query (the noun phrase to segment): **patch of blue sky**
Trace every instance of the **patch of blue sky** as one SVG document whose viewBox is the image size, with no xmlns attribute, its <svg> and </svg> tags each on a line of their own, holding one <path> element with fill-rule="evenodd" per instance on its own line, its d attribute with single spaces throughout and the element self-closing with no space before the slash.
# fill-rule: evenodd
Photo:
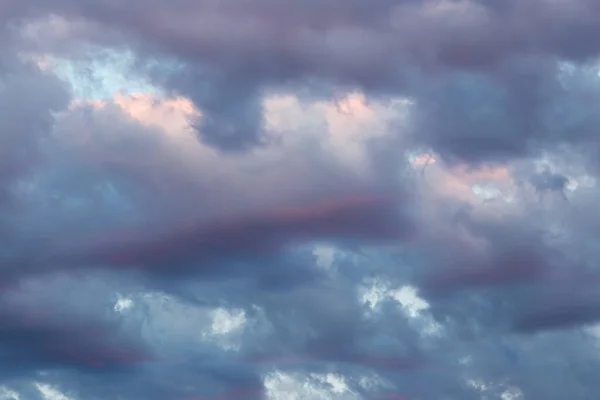
<svg viewBox="0 0 600 400">
<path fill-rule="evenodd" d="M 160 93 L 160 89 L 153 85 L 146 79 L 134 72 L 134 58 L 132 54 L 126 52 L 102 51 L 101 53 L 81 59 L 53 58 L 51 62 L 53 69 L 57 75 L 71 84 L 75 97 L 93 100 L 101 100 L 111 98 L 116 92 L 126 95 L 134 93 Z"/>
</svg>

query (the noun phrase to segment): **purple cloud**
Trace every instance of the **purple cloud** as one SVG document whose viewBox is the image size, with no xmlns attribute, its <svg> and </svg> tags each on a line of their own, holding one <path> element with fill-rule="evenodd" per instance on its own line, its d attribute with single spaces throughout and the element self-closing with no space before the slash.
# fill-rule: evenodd
<svg viewBox="0 0 600 400">
<path fill-rule="evenodd" d="M 0 7 L 0 382 L 18 391 L 25 400 L 40 398 L 34 383 L 45 381 L 77 399 L 268 399 L 280 397 L 339 398 L 406 398 L 590 399 L 600 389 L 594 364 L 598 337 L 598 202 L 598 122 L 600 6 L 591 0 L 555 1 L 402 0 L 212 1 L 5 0 Z M 96 96 L 110 90 L 120 78 L 121 93 L 110 98 L 81 98 L 81 87 L 89 85 Z M 134 80 L 151 93 L 130 94 Z M 117 67 L 123 53 L 133 60 Z M 101 64 L 111 71 L 98 79 Z"/>
</svg>

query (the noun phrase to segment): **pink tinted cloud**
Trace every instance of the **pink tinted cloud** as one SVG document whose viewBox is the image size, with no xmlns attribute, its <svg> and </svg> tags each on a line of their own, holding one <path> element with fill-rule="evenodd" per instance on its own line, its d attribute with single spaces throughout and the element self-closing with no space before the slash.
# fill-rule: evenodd
<svg viewBox="0 0 600 400">
<path fill-rule="evenodd" d="M 174 230 L 164 229 L 154 234 L 146 231 L 112 232 L 93 239 L 83 252 L 82 263 L 97 263 L 143 267 L 156 267 L 191 262 L 199 263 L 245 256 L 267 256 L 276 254 L 286 244 L 295 241 L 306 241 L 324 239 L 356 239 L 386 242 L 407 240 L 415 233 L 408 218 L 403 218 L 398 210 L 403 200 L 397 196 L 358 196 L 344 198 L 329 202 L 256 213 L 250 213 L 236 217 L 218 219 L 211 222 L 187 223 Z"/>
</svg>

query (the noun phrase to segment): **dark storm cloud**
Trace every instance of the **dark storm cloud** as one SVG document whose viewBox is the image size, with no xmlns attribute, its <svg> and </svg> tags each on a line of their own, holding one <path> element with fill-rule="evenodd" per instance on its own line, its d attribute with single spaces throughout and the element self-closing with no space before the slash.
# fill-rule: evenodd
<svg viewBox="0 0 600 400">
<path fill-rule="evenodd" d="M 22 197 L 27 213 L 9 220 L 15 223 L 11 234 L 27 236 L 6 260 L 4 274 L 10 280 L 22 274 L 42 272 L 50 268 L 98 267 L 136 270 L 145 274 L 165 276 L 178 275 L 226 276 L 234 270 L 243 275 L 262 274 L 260 280 L 277 282 L 287 274 L 310 273 L 305 267 L 296 272 L 276 267 L 290 246 L 317 241 L 325 241 L 352 246 L 362 243 L 381 244 L 411 240 L 418 234 L 416 222 L 408 209 L 413 200 L 403 187 L 404 183 L 370 181 L 343 170 L 324 155 L 313 152 L 315 163 L 298 170 L 293 158 L 306 156 L 299 154 L 289 157 L 290 168 L 273 169 L 270 163 L 250 165 L 257 171 L 246 184 L 244 174 L 231 176 L 232 183 L 224 182 L 218 189 L 208 183 L 220 172 L 191 170 L 177 158 L 179 149 L 170 146 L 158 132 L 142 126 L 115 108 L 97 109 L 84 107 L 70 112 L 69 117 L 58 122 L 56 133 L 65 133 L 65 143 L 58 140 L 47 155 L 52 158 L 54 169 L 38 173 L 34 191 Z M 294 182 L 294 190 L 273 191 L 269 189 L 271 179 Z M 119 124 L 106 139 L 104 130 L 109 130 L 104 117 Z M 154 156 L 148 161 L 139 160 L 136 156 L 142 150 Z M 105 195 L 108 190 L 118 193 L 119 199 L 110 199 Z M 264 267 L 247 270 L 249 260 Z M 48 216 L 45 210 L 51 204 L 55 213 Z M 79 201 L 80 207 L 68 206 L 71 201 Z M 70 140 L 85 143 L 82 147 L 71 144 Z M 137 211 L 130 212 L 133 203 Z M 86 132 L 78 132 L 85 125 Z"/>
<path fill-rule="evenodd" d="M 294 241 L 347 239 L 385 241 L 406 239 L 413 235 L 414 228 L 408 217 L 403 220 L 396 197 L 377 197 L 351 198 L 326 204 L 277 210 L 260 215 L 225 220 L 199 225 L 192 223 L 174 233 L 162 234 L 163 238 L 153 239 L 151 234 L 144 241 L 145 232 L 131 235 L 107 234 L 107 240 L 92 239 L 91 250 L 76 262 L 95 264 L 130 265 L 145 268 L 165 268 L 172 270 L 196 264 L 200 267 L 224 259 L 240 259 L 273 255 L 281 251 L 284 245 Z"/>
<path fill-rule="evenodd" d="M 109 325 L 105 326 L 99 325 L 94 321 L 77 320 L 69 321 L 57 314 L 40 312 L 41 316 L 34 311 L 25 312 L 20 309 L 18 315 L 7 314 L 2 316 L 2 330 L 0 336 L 2 343 L 2 357 L 4 365 L 4 369 L 9 371 L 8 375 L 19 372 L 24 369 L 69 368 L 102 370 L 106 368 L 117 368 L 143 362 L 147 356 L 136 348 L 136 344 L 119 343 L 119 338 L 112 338 L 114 327 Z"/>
<path fill-rule="evenodd" d="M 283 5 L 275 1 L 265 0 L 232 3 L 225 5 L 209 0 L 199 2 L 187 1 L 170 2 L 156 1 L 150 4 L 140 1 L 121 3 L 102 1 L 86 1 L 78 2 L 63 0 L 50 3 L 40 2 L 29 7 L 31 14 L 50 8 L 54 12 L 81 15 L 110 26 L 147 42 L 150 46 L 180 57 L 184 60 L 207 64 L 229 72 L 246 75 L 254 81 L 273 77 L 294 78 L 313 74 L 366 82 L 395 72 L 399 60 L 413 61 L 460 67 L 487 65 L 521 54 L 543 54 L 580 61 L 595 56 L 600 49 L 592 41 L 580 39 L 591 37 L 599 30 L 600 9 L 592 0 L 579 0 L 567 3 L 543 0 L 525 3 L 519 1 L 497 2 L 462 1 L 379 1 L 374 3 L 333 1 L 293 2 Z M 369 63 L 375 55 L 381 62 Z"/>
<path fill-rule="evenodd" d="M 356 367 L 394 372 L 417 369 L 428 362 L 420 351 L 418 333 L 409 326 L 404 315 L 392 306 L 388 308 L 388 313 L 364 318 L 365 307 L 355 294 L 352 282 L 321 279 L 323 283 L 298 288 L 269 296 L 262 299 L 265 308 L 266 318 L 270 322 L 271 332 L 264 343 L 267 349 L 250 352 L 250 360 L 267 364 L 281 364 L 285 366 L 286 360 L 300 364 L 334 363 Z M 307 336 L 306 332 L 315 332 Z"/>
<path fill-rule="evenodd" d="M 584 154 L 597 150 L 598 142 L 594 127 L 598 124 L 597 101 L 598 77 L 591 66 L 579 70 L 571 71 L 569 66 L 557 64 L 556 60 L 531 59 L 525 62 L 513 62 L 502 65 L 495 71 L 486 73 L 461 71 L 445 73 L 428 83 L 416 98 L 419 105 L 416 109 L 412 137 L 416 145 L 437 153 L 445 160 L 454 164 L 482 165 L 541 155 L 545 151 L 552 150 L 562 146 L 571 146 Z"/>
<path fill-rule="evenodd" d="M 579 221 L 569 218 L 565 228 L 568 233 L 556 235 L 549 232 L 549 225 L 555 223 L 552 213 L 561 218 L 558 209 L 564 207 L 565 202 L 559 202 L 549 215 L 537 210 L 525 214 L 496 216 L 481 210 L 452 213 L 450 223 L 442 217 L 436 220 L 435 233 L 424 241 L 423 247 L 438 249 L 429 255 L 420 248 L 418 256 L 421 263 L 413 275 L 437 320 L 453 325 L 457 334 L 478 337 L 513 331 L 531 333 L 572 328 L 593 323 L 598 320 L 596 291 L 599 283 L 596 267 L 590 264 L 589 253 L 584 258 L 576 254 L 586 248 L 585 234 L 579 231 L 584 228 Z M 534 207 L 539 210 L 540 204 L 536 197 Z"/>
<path fill-rule="evenodd" d="M 461 210 L 451 215 L 451 221 L 440 220 L 439 225 L 445 229 L 433 232 L 427 245 L 440 251 L 425 255 L 424 266 L 417 273 L 417 280 L 424 289 L 432 294 L 442 292 L 475 288 L 536 283 L 550 278 L 554 273 L 560 260 L 555 249 L 546 242 L 543 230 L 537 227 L 533 222 L 529 225 L 514 217 L 508 215 L 503 218 L 477 215 L 472 211 Z M 446 227 L 450 221 L 450 228 Z"/>
<path fill-rule="evenodd" d="M 373 3 L 332 1 L 279 3 L 268 0 L 237 2 L 226 5 L 213 1 L 145 2 L 63 1 L 32 3 L 28 15 L 41 15 L 48 10 L 69 16 L 82 16 L 92 22 L 119 32 L 118 46 L 128 41 L 137 50 L 141 62 L 174 59 L 182 68 L 152 67 L 152 76 L 169 89 L 189 96 L 206 112 L 207 118 L 200 124 L 199 135 L 204 141 L 224 150 L 240 149 L 265 142 L 260 97 L 263 89 L 302 82 L 309 78 L 413 97 L 421 103 L 425 121 L 419 124 L 417 140 L 450 158 L 465 161 L 522 156 L 549 142 L 575 139 L 551 133 L 545 124 L 559 112 L 554 106 L 572 88 L 561 87 L 556 78 L 558 60 L 582 62 L 594 59 L 600 49 L 592 39 L 600 30 L 600 8 L 592 0 L 578 0 L 567 3 L 545 0 L 532 2 L 424 1 L 381 1 Z M 415 67 L 424 67 L 424 80 L 438 82 L 432 92 L 421 84 L 415 87 Z M 597 117 L 579 125 L 577 130 L 586 130 L 597 121 Z M 589 100 L 576 100 L 589 111 Z M 481 74 L 469 75 L 474 70 L 480 70 Z"/>
<path fill-rule="evenodd" d="M 533 332 L 543 330 L 568 329 L 592 324 L 600 319 L 600 300 L 595 293 L 595 289 L 579 285 L 570 285 L 566 283 L 556 285 L 538 298 L 532 298 L 530 304 L 524 307 L 523 313 L 515 320 L 514 329 L 523 332 Z"/>
<path fill-rule="evenodd" d="M 204 267 L 223 280 L 241 283 L 239 295 L 244 308 L 251 293 L 257 294 L 256 302 L 263 305 L 265 290 L 282 293 L 299 285 L 306 285 L 312 273 L 316 277 L 313 259 L 296 257 L 287 247 L 323 239 L 343 244 L 388 243 L 412 238 L 415 227 L 406 207 L 411 200 L 405 195 L 397 196 L 400 185 L 390 182 L 384 185 L 343 170 L 323 154 L 311 153 L 316 164 L 300 170 L 282 168 L 274 174 L 271 164 L 248 164 L 260 173 L 258 181 L 242 172 L 209 197 L 202 193 L 210 189 L 199 175 L 190 175 L 183 162 L 175 162 L 178 149 L 170 147 L 158 131 L 144 127 L 114 107 L 98 108 L 82 106 L 56 115 L 50 113 L 44 142 L 31 141 L 43 160 L 9 179 L 16 184 L 11 194 L 19 203 L 18 213 L 7 213 L 4 219 L 7 235 L 2 252 L 2 272 L 7 293 L 18 294 L 19 303 L 7 305 L 0 341 L 8 364 L 2 382 L 49 372 L 48 378 L 84 397 L 108 399 L 129 394 L 155 400 L 189 395 L 218 396 L 241 387 L 250 387 L 260 399 L 261 364 L 228 359 L 217 351 L 178 363 L 177 346 L 156 346 L 120 324 L 108 302 L 129 278 L 142 276 L 138 284 L 169 290 L 177 286 L 157 279 L 157 267 L 161 278 L 199 277 Z M 357 336 L 322 360 L 387 367 L 397 358 L 368 354 L 369 347 L 359 351 L 352 350 L 350 343 L 366 340 Z M 115 286 L 95 292 L 74 282 L 60 285 L 53 281 L 59 270 L 103 283 L 103 277 L 77 267 L 90 265 L 115 271 L 120 278 L 110 282 Z M 272 178 L 296 185 L 285 196 L 268 190 Z M 329 337 L 295 349 L 301 353 L 321 351 Z M 140 151 L 154 154 L 149 165 L 134 158 Z M 47 260 L 57 248 L 70 257 Z M 34 282 L 30 298 L 20 289 Z M 227 267 L 228 260 L 244 265 L 243 269 Z M 257 352 L 256 343 L 248 343 L 247 353 Z M 125 272 L 122 266 L 135 266 L 134 274 Z M 188 388 L 191 381 L 200 382 L 194 390 Z M 123 383 L 106 386 L 107 380 Z M 275 336 L 273 340 L 285 345 L 285 341 Z M 132 203 L 139 207 L 130 213 Z M 292 302 L 303 302 L 301 295 Z M 1 137 L 10 138 L 10 130 Z M 294 156 L 287 158 L 294 166 Z M 41 72 L 31 69 L 33 76 Z"/>
<path fill-rule="evenodd" d="M 122 12 L 141 23 L 127 25 L 128 30 L 135 26 L 145 39 L 153 38 L 166 54 L 182 60 L 192 72 L 166 79 L 165 84 L 190 97 L 208 114 L 200 133 L 203 140 L 220 148 L 233 149 L 259 143 L 265 140 L 261 132 L 262 111 L 257 100 L 261 88 L 316 77 L 331 82 L 409 96 L 418 104 L 413 126 L 414 144 L 430 148 L 452 162 L 484 163 L 526 156 L 563 143 L 575 143 L 597 149 L 594 130 L 599 118 L 596 110 L 598 77 L 589 72 L 565 73 L 556 61 L 563 59 L 578 61 L 594 58 L 598 50 L 577 35 L 592 34 L 600 28 L 598 7 L 589 1 L 579 1 L 564 9 L 556 3 L 541 1 L 537 7 L 514 2 L 499 9 L 472 2 L 428 2 L 380 3 L 367 12 L 361 3 L 344 4 L 334 2 L 309 6 L 303 3 L 297 12 L 291 4 L 281 7 L 269 2 L 250 3 L 242 7 L 216 7 L 210 3 L 182 4 L 180 9 L 172 8 L 155 24 L 156 16 L 148 12 L 134 13 L 135 6 Z M 184 9 L 208 22 L 203 25 L 184 15 Z M 414 66 L 425 66 L 427 71 L 435 64 L 431 74 L 414 73 Z M 209 21 L 224 21 L 220 25 Z"/>
<path fill-rule="evenodd" d="M 63 292 L 57 291 L 54 278 L 42 278 L 42 282 L 31 276 L 26 280 L 4 280 L 0 295 L 0 381 L 5 382 L 36 377 L 39 372 L 56 370 L 77 373 L 103 374 L 112 371 L 123 371 L 152 360 L 152 354 L 141 341 L 120 330 L 118 321 L 107 317 L 89 302 L 90 297 L 82 296 L 76 287 L 58 283 Z M 47 152 L 52 146 L 55 113 L 63 111 L 68 105 L 70 94 L 67 86 L 51 74 L 44 73 L 32 65 L 19 62 L 9 51 L 2 54 L 3 63 L 0 75 L 0 113 L 2 121 L 0 128 L 0 190 L 3 204 L 0 208 L 1 266 L 3 275 L 8 269 L 20 276 L 12 260 L 30 252 L 39 251 L 41 242 L 27 221 L 29 206 L 22 202 L 23 184 L 46 168 L 53 168 Z M 32 399 L 39 398 L 25 390 L 21 394 Z M 37 218 L 34 225 L 42 228 L 44 219 Z M 76 307 L 88 306 L 85 311 Z M 91 298 L 98 293 L 90 292 Z M 68 302 L 63 296 L 74 302 Z"/>
<path fill-rule="evenodd" d="M 264 398 L 262 377 L 274 368 L 300 372 L 335 371 L 346 373 L 348 386 L 367 399 L 374 394 L 360 385 L 362 373 L 375 372 L 401 397 L 421 399 L 499 397 L 513 385 L 529 399 L 586 399 L 599 391 L 592 333 L 579 329 L 598 321 L 596 260 L 597 188 L 570 195 L 568 211 L 564 204 L 531 202 L 525 191 L 565 193 L 573 178 L 559 167 L 519 172 L 512 164 L 562 150 L 580 170 L 598 168 L 598 75 L 593 62 L 599 51 L 600 7 L 593 0 L 559 1 L 291 1 L 252 0 L 244 2 L 59 0 L 24 2 L 7 1 L 0 8 L 0 21 L 8 21 L 10 47 L 80 58 L 84 43 L 134 51 L 137 63 L 130 72 L 147 76 L 169 94 L 185 95 L 197 105 L 202 116 L 192 119 L 201 142 L 177 142 L 159 129 L 135 120 L 114 102 L 70 107 L 67 84 L 7 53 L 0 71 L 0 255 L 3 283 L 0 299 L 0 381 L 7 382 L 43 377 L 83 399 L 137 399 Z M 350 88 L 366 90 L 367 100 L 406 95 L 413 103 L 405 125 L 385 127 L 396 135 L 366 143 L 369 173 L 362 174 L 338 162 L 325 148 L 327 127 L 319 126 L 306 142 L 270 135 L 265 128 L 264 93 L 302 90 L 317 84 L 316 95 L 328 97 Z M 401 172 L 404 154 L 413 150 L 432 152 L 442 168 L 464 167 L 468 172 L 499 165 L 527 185 L 516 185 L 516 200 L 497 209 L 468 206 Z M 395 284 L 414 283 L 431 307 L 413 317 L 387 294 L 372 310 L 360 298 L 362 285 L 373 277 Z M 198 339 L 214 323 L 208 312 L 217 306 L 243 310 L 246 319 L 238 350 L 227 350 Z M 155 298 L 167 294 L 197 311 L 172 312 L 162 332 L 154 325 L 166 306 L 146 307 L 141 293 L 152 290 Z M 333 243 L 338 251 L 329 267 L 317 267 L 317 257 L 301 245 Z M 50 14 L 64 16 L 36 38 L 19 37 L 19 27 L 42 23 Z M 131 311 L 120 313 L 114 310 L 117 293 L 129 294 Z M 86 283 L 56 278 L 58 272 L 91 279 Z M 192 333 L 178 337 L 178 328 Z"/>
<path fill-rule="evenodd" d="M 257 145 L 266 144 L 267 139 L 263 131 L 263 122 L 262 92 L 261 88 L 250 80 L 238 79 L 226 75 L 221 72 L 211 73 L 201 73 L 193 71 L 189 73 L 181 73 L 169 78 L 165 84 L 178 93 L 187 96 L 203 110 L 203 116 L 197 124 L 197 130 L 200 140 L 209 145 L 227 152 L 234 152 L 246 150 Z"/>
<path fill-rule="evenodd" d="M 101 293 L 84 280 L 61 275 L 48 278 L 29 278 L 12 287 L 3 290 L 0 300 L 1 307 L 0 350 L 2 354 L 1 371 L 2 380 L 12 376 L 31 376 L 33 371 L 48 370 L 67 370 L 98 373 L 125 368 L 153 361 L 153 355 L 143 342 L 120 329 L 119 321 L 115 318 L 107 317 L 106 310 L 102 310 L 102 297 L 94 297 Z M 87 294 L 82 288 L 75 285 L 87 287 Z M 66 292 L 71 297 L 65 298 Z"/>
</svg>

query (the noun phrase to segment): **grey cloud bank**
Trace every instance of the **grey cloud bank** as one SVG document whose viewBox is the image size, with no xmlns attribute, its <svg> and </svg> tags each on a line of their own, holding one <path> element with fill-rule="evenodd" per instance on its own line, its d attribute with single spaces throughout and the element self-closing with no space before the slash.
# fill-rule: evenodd
<svg viewBox="0 0 600 400">
<path fill-rule="evenodd" d="M 35 389 L 35 382 L 47 382 L 75 399 L 357 399 L 387 398 L 424 399 L 591 399 L 600 389 L 597 323 L 599 319 L 598 221 L 598 126 L 600 5 L 592 1 L 400 1 L 202 1 L 6 0 L 0 7 L 0 322 L 0 382 L 27 399 L 52 398 Z M 147 98 L 125 95 L 101 101 L 77 98 L 70 82 L 60 79 L 48 61 L 59 56 L 71 62 L 101 58 L 100 49 L 133 53 L 129 76 L 147 80 L 157 90 Z M 392 288 L 412 286 L 429 306 L 419 311 Z M 470 189 L 481 184 L 497 185 L 504 196 L 483 202 Z M 312 385 L 285 380 L 283 373 L 296 373 Z M 313 248 L 333 248 L 326 263 Z M 235 309 L 240 320 L 220 316 Z"/>
</svg>

